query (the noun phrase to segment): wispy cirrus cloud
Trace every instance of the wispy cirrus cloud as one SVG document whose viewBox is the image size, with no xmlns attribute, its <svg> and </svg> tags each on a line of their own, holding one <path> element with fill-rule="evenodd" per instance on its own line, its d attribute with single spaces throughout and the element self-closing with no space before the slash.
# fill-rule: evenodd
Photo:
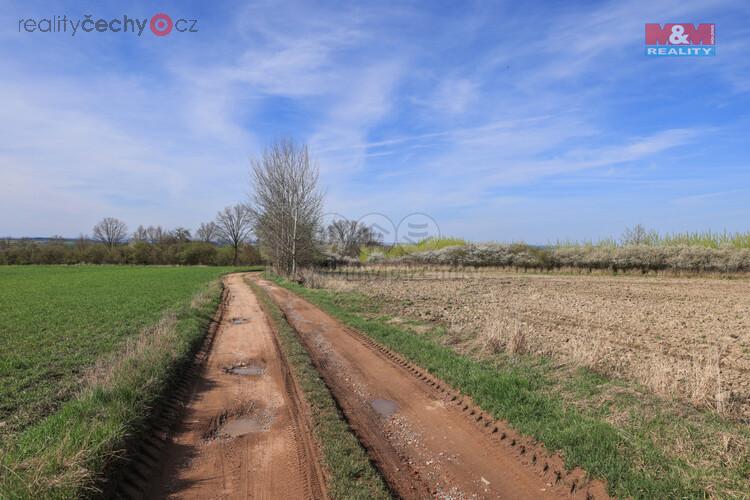
<svg viewBox="0 0 750 500">
<path fill-rule="evenodd" d="M 666 200 L 728 192 L 713 218 L 725 228 L 740 225 L 749 207 L 732 188 L 747 157 L 742 138 L 749 110 L 747 66 L 741 50 L 750 40 L 750 31 L 739 21 L 742 1 L 630 0 L 587 5 L 566 3 L 437 5 L 428 3 L 385 3 L 219 2 L 209 7 L 167 1 L 162 10 L 188 12 L 203 24 L 196 37 L 154 39 L 68 38 L 12 33 L 16 18 L 49 10 L 47 5 L 14 5 L 2 14 L 0 145 L 0 213 L 18 213 L 13 217 L 0 216 L 0 234 L 84 233 L 98 217 L 114 214 L 131 222 L 195 226 L 223 206 L 245 197 L 249 159 L 277 136 L 292 136 L 309 144 L 319 161 L 328 193 L 328 209 L 355 217 L 371 211 L 389 212 L 396 219 L 415 209 L 443 219 L 450 233 L 497 240 L 506 235 L 535 241 L 600 233 L 603 220 L 627 223 L 646 210 L 669 212 Z M 687 20 L 718 24 L 719 55 L 709 60 L 649 60 L 642 55 L 643 22 Z M 551 209 L 560 216 L 549 235 L 542 233 Z M 151 13 L 151 7 L 134 3 L 126 9 Z M 651 194 L 647 187 L 659 185 L 662 195 Z M 513 211 L 510 223 L 495 221 Z M 90 9 L 74 2 L 66 10 Z M 597 217 L 580 214 L 595 209 Z"/>
</svg>

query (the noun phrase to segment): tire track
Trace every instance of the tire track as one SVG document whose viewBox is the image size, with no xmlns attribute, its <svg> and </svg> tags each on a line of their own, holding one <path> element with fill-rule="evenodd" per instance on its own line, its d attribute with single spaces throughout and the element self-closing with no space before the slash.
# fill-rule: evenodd
<svg viewBox="0 0 750 500">
<path fill-rule="evenodd" d="M 259 498 L 327 499 L 322 470 L 310 428 L 309 411 L 283 356 L 273 331 L 255 296 L 244 281 L 244 275 L 234 274 L 224 278 L 225 294 L 219 320 L 207 340 L 190 373 L 163 412 L 169 416 L 154 425 L 155 433 L 140 446 L 142 451 L 109 497 L 134 498 Z"/>
<path fill-rule="evenodd" d="M 443 498 L 607 498 L 606 489 L 601 482 L 589 482 L 583 470 L 566 471 L 562 459 L 547 452 L 542 445 L 520 435 L 476 406 L 472 400 L 412 363 L 363 334 L 344 326 L 314 306 L 288 291 L 265 281 L 259 281 L 282 310 L 288 321 L 298 332 L 320 373 L 344 412 L 351 426 L 394 491 L 403 498 L 424 498 L 428 496 Z M 392 413 L 379 411 L 376 403 L 384 401 Z"/>
</svg>

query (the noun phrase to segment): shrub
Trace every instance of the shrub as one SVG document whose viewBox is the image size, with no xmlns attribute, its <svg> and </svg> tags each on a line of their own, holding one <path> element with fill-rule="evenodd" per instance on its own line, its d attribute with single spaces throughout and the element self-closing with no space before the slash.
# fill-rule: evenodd
<svg viewBox="0 0 750 500">
<path fill-rule="evenodd" d="M 750 250 L 729 247 L 717 248 L 673 245 L 665 246 L 636 245 L 622 246 L 593 246 L 535 247 L 523 244 L 470 244 L 406 255 L 390 261 L 397 263 L 428 265 L 513 267 L 523 269 L 546 269 L 577 268 L 590 270 L 610 269 L 614 271 L 639 271 L 643 272 L 658 271 L 738 273 L 750 271 Z"/>
<path fill-rule="evenodd" d="M 169 265 L 230 265 L 233 257 L 232 248 L 218 247 L 212 243 L 198 241 L 192 242 L 172 238 L 153 243 L 142 240 L 131 241 L 129 244 L 116 246 L 110 250 L 106 245 L 81 238 L 75 241 L 61 239 L 37 242 L 30 240 L 0 240 L 0 265 L 59 264 L 69 264 L 88 263 L 92 264 Z M 254 245 L 245 244 L 240 247 L 239 256 L 239 263 L 243 265 L 256 265 L 262 263 L 262 257 Z"/>
</svg>

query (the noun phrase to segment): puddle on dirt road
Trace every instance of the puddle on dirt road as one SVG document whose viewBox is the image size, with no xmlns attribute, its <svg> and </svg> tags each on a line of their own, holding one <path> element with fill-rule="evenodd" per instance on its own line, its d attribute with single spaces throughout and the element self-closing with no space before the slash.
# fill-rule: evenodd
<svg viewBox="0 0 750 500">
<path fill-rule="evenodd" d="M 249 321 L 245 318 L 236 317 L 231 319 L 231 323 L 235 325 L 247 323 Z"/>
<path fill-rule="evenodd" d="M 222 424 L 218 430 L 217 435 L 224 438 L 237 438 L 248 434 L 255 433 L 267 432 L 270 428 L 273 418 L 271 414 L 264 410 L 258 413 L 250 415 L 241 415 L 229 418 Z"/>
<path fill-rule="evenodd" d="M 376 414 L 377 413 L 384 418 L 388 418 L 394 414 L 399 408 L 398 404 L 393 401 L 384 399 L 375 399 L 370 402 L 371 407 L 375 410 Z"/>
<path fill-rule="evenodd" d="M 250 361 L 252 362 L 245 363 L 228 368 L 225 368 L 225 372 L 229 374 L 247 376 L 258 376 L 262 375 L 265 371 L 265 364 L 261 361 Z"/>
</svg>

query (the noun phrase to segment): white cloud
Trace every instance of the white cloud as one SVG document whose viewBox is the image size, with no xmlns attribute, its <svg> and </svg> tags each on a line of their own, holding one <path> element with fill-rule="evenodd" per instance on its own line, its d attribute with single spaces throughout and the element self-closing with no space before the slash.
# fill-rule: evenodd
<svg viewBox="0 0 750 500">
<path fill-rule="evenodd" d="M 747 64 L 742 62 L 742 49 L 749 33 L 744 26 L 733 30 L 733 39 L 720 39 L 720 56 L 708 61 L 649 61 L 641 55 L 644 21 L 682 19 L 714 20 L 714 13 L 739 12 L 743 3 L 698 0 L 631 1 L 590 5 L 568 4 L 555 11 L 535 5 L 466 7 L 459 14 L 408 5 L 351 4 L 334 6 L 258 1 L 230 12 L 212 11 L 225 31 L 218 35 L 208 29 L 185 43 L 147 45 L 143 41 L 87 45 L 77 39 L 3 36 L 0 93 L 0 210 L 21 212 L 20 216 L 0 218 L 0 233 L 73 234 L 90 226 L 92 218 L 113 214 L 131 222 L 191 225 L 245 195 L 248 159 L 277 134 L 291 135 L 310 144 L 320 161 L 332 209 L 361 213 L 386 208 L 399 212 L 421 209 L 493 217 L 493 211 L 522 206 L 528 196 L 503 190 L 531 188 L 553 177 L 581 176 L 657 167 L 662 157 L 688 156 L 718 128 L 704 115 L 685 120 L 686 103 L 668 105 L 670 94 L 709 77 L 727 82 L 702 88 L 718 108 L 726 109 L 726 122 L 737 120 L 737 94 L 748 90 Z M 645 124 L 622 110 L 649 112 L 650 103 L 666 110 Z M 721 129 L 740 137 L 744 130 L 729 123 Z M 652 88 L 644 88 L 642 81 L 659 82 Z"/>
<path fill-rule="evenodd" d="M 469 106 L 475 104 L 479 97 L 478 89 L 475 83 L 466 78 L 444 79 L 438 86 L 429 104 L 434 109 L 439 112 L 451 114 L 458 114 L 466 111 Z"/>
</svg>

